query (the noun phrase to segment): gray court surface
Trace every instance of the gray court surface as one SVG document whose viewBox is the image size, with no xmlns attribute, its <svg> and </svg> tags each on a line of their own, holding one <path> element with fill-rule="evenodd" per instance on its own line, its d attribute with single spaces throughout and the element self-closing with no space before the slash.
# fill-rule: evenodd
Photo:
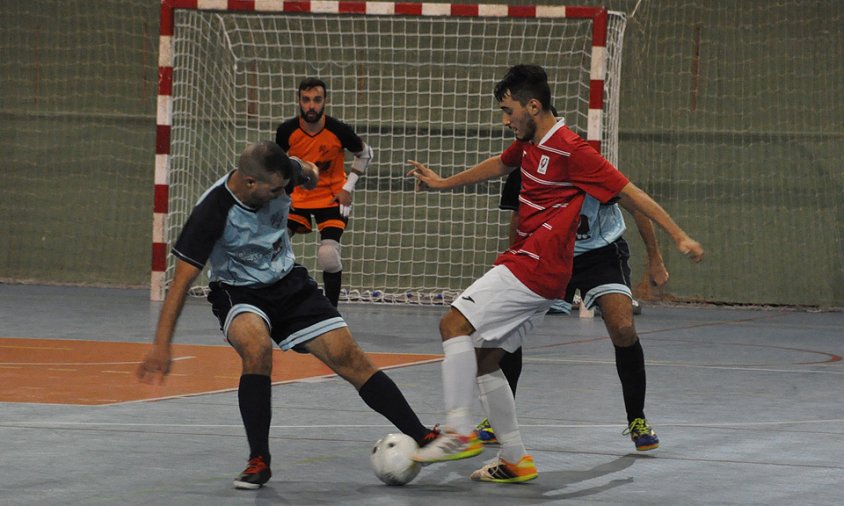
<svg viewBox="0 0 844 506">
<path fill-rule="evenodd" d="M 524 371 L 516 397 L 525 443 L 537 462 L 540 478 L 522 486 L 473 483 L 466 476 L 496 453 L 491 447 L 479 458 L 425 467 L 412 483 L 401 488 L 382 485 L 371 472 L 368 454 L 373 441 L 396 429 L 367 408 L 351 386 L 338 379 L 275 386 L 271 441 L 274 478 L 260 491 L 235 491 L 230 481 L 246 465 L 247 449 L 234 391 L 159 401 L 100 406 L 0 403 L 0 505 L 130 505 L 335 504 L 361 505 L 718 504 L 844 504 L 844 411 L 841 400 L 844 384 L 844 314 L 683 306 L 646 305 L 637 322 L 648 365 L 647 415 L 663 442 L 660 449 L 638 454 L 624 435 L 625 417 L 612 349 L 601 320 L 549 315 L 526 346 Z M 0 336 L 149 342 L 159 306 L 142 290 L 0 285 Z M 371 352 L 441 353 L 436 325 L 445 308 L 349 304 L 340 307 L 362 347 Z M 434 424 L 444 419 L 439 362 L 388 370 L 425 423 Z M 187 305 L 176 336 L 179 343 L 223 345 L 208 303 L 198 298 Z"/>
</svg>

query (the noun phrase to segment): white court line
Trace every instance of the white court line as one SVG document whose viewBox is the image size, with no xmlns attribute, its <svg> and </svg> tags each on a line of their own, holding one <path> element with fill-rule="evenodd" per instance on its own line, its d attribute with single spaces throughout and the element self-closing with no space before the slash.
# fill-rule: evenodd
<svg viewBox="0 0 844 506">
<path fill-rule="evenodd" d="M 0 422 L 0 427 L 47 428 L 76 427 L 141 427 L 164 428 L 243 428 L 242 424 L 184 424 L 162 423 L 146 423 L 86 422 Z M 844 418 L 839 419 L 791 420 L 744 422 L 704 423 L 685 422 L 671 423 L 660 422 L 659 427 L 737 427 L 791 425 L 806 424 L 839 424 L 844 422 Z M 311 424 L 307 425 L 272 425 L 272 429 L 318 429 L 349 428 L 395 428 L 389 424 L 365 424 L 361 425 L 339 424 L 330 424 L 316 425 Z M 519 424 L 523 428 L 556 428 L 579 429 L 612 428 L 624 425 L 620 423 L 610 423 L 606 424 Z"/>
<path fill-rule="evenodd" d="M 844 422 L 844 419 L 821 419 L 817 420 L 789 420 L 767 421 L 748 422 L 702 423 L 687 422 L 683 423 L 668 423 L 660 422 L 658 427 L 698 427 L 702 428 L 711 427 L 738 427 L 761 426 L 789 425 L 810 424 L 836 424 Z M 532 425 L 520 424 L 520 427 L 545 428 L 610 428 L 620 426 L 624 424 L 614 423 L 616 424 L 542 424 Z"/>
<path fill-rule="evenodd" d="M 142 363 L 141 361 L 127 361 L 125 362 L 84 362 L 72 363 L 62 362 L 50 363 L 38 362 L 32 363 L 10 362 L 0 363 L 0 366 L 92 366 L 115 365 L 136 365 Z M 177 361 L 195 359 L 195 356 L 185 356 L 183 357 L 177 357 L 172 359 L 172 361 Z"/>
<path fill-rule="evenodd" d="M 792 369 L 773 369 L 760 367 L 746 366 L 723 366 L 694 364 L 679 362 L 657 361 L 646 360 L 646 367 L 656 366 L 725 370 L 748 371 L 795 373 L 807 373 L 826 374 L 843 375 L 844 371 Z M 531 357 L 523 357 L 524 362 L 559 363 L 594 364 L 605 365 L 615 365 L 615 361 L 603 360 L 579 359 L 550 359 Z M 827 363 L 820 362 L 816 365 L 826 365 Z"/>
</svg>

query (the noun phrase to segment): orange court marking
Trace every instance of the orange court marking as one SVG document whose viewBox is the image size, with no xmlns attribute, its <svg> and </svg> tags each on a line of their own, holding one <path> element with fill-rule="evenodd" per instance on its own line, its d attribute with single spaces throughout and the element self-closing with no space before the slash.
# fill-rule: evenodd
<svg viewBox="0 0 844 506">
<path fill-rule="evenodd" d="M 150 348 L 151 344 L 75 340 L 18 338 L 0 338 L 0 402 L 99 405 L 159 399 L 234 390 L 238 387 L 241 370 L 240 359 L 230 346 L 173 344 L 173 366 L 163 385 L 148 385 L 140 383 L 135 375 L 136 368 Z M 272 384 L 295 382 L 335 376 L 331 370 L 311 355 L 274 349 Z M 441 355 L 428 354 L 366 353 L 375 365 L 383 369 L 428 363 L 441 360 Z"/>
</svg>

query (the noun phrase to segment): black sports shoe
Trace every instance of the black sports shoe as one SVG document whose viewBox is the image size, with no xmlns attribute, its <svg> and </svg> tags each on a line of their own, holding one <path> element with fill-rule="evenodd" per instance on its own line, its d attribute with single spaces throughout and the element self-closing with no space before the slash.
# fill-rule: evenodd
<svg viewBox="0 0 844 506">
<path fill-rule="evenodd" d="M 439 424 L 436 424 L 422 440 L 417 443 L 420 448 L 425 446 L 430 443 L 434 441 L 440 434 Z"/>
<path fill-rule="evenodd" d="M 271 470 L 264 460 L 265 459 L 261 456 L 250 459 L 247 467 L 233 482 L 236 489 L 257 489 L 263 486 L 272 476 Z"/>
</svg>

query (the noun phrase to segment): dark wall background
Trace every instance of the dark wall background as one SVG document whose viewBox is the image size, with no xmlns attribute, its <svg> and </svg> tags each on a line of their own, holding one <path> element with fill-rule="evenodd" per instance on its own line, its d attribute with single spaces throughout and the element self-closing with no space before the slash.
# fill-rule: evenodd
<svg viewBox="0 0 844 506">
<path fill-rule="evenodd" d="M 622 74 L 619 168 L 662 203 L 677 220 L 708 249 L 706 263 L 693 267 L 664 244 L 663 250 L 672 276 L 670 295 L 686 300 L 844 307 L 844 279 L 841 199 L 844 194 L 844 29 L 844 3 L 837 1 L 781 0 L 644 2 L 610 1 L 607 7 L 631 14 L 625 38 Z M 4 168 L 0 172 L 0 280 L 11 281 L 141 286 L 149 283 L 158 47 L 159 2 L 134 0 L 0 2 L 0 151 Z M 641 275 L 642 249 L 633 231 L 629 234 L 637 277 Z"/>
</svg>

